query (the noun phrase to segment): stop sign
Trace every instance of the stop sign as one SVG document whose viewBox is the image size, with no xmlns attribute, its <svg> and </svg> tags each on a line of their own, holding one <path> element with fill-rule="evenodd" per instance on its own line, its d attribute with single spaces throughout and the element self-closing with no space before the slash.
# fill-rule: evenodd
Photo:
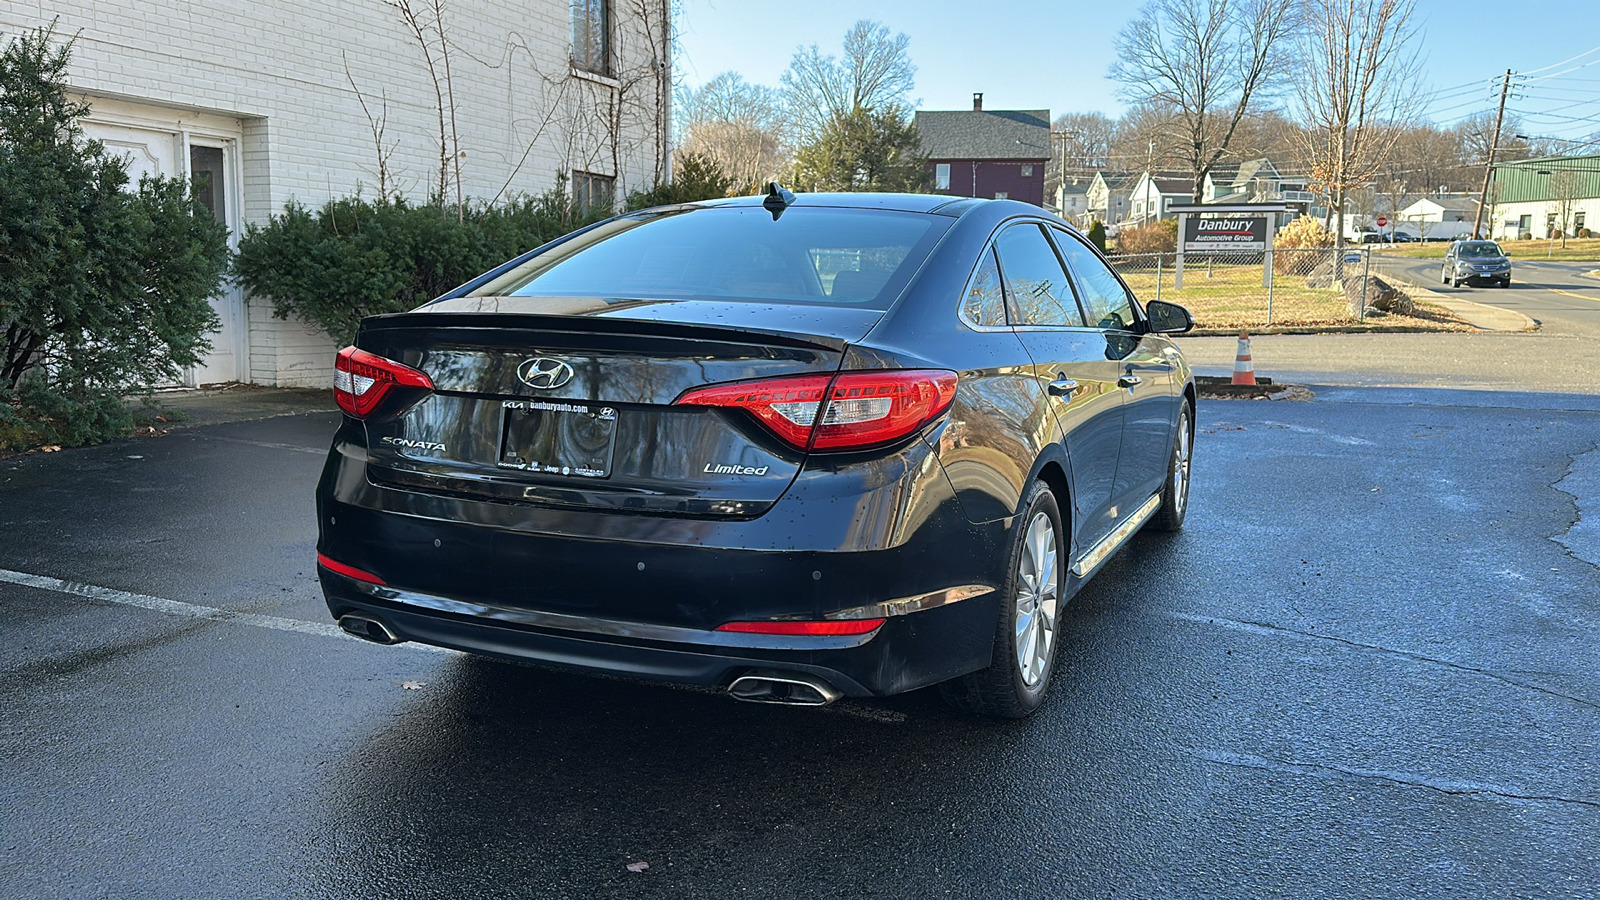
<svg viewBox="0 0 1600 900">
<path fill-rule="evenodd" d="M 1386 226 L 1388 222 L 1387 218 L 1384 216 L 1378 216 L 1376 219 L 1377 226 L 1382 227 Z"/>
</svg>

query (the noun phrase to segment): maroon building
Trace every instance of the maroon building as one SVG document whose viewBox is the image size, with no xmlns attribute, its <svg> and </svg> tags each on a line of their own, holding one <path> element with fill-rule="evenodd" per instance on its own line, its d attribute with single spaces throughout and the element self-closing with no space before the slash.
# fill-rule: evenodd
<svg viewBox="0 0 1600 900">
<path fill-rule="evenodd" d="M 1046 164 L 1050 156 L 1050 110 L 983 110 L 982 93 L 975 93 L 972 111 L 918 111 L 915 119 L 923 152 L 928 158 L 929 181 L 936 192 L 957 196 L 1015 199 L 1041 206 L 1045 204 L 1044 185 Z"/>
</svg>

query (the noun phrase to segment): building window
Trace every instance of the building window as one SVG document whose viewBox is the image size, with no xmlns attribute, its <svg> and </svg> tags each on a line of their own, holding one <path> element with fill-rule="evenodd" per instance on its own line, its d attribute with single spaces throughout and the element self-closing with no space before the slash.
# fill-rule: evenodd
<svg viewBox="0 0 1600 900">
<path fill-rule="evenodd" d="M 1020 173 L 1021 177 L 1029 177 L 1033 176 L 1034 166 L 1030 164 L 1022 164 Z"/>
<path fill-rule="evenodd" d="M 1005 199 L 1009 199 L 1009 193 L 1004 191 L 1000 191 L 995 193 L 994 198 L 1002 200 Z"/>
<path fill-rule="evenodd" d="M 609 0 L 570 0 L 571 22 L 571 60 L 573 65 L 581 69 L 602 74 L 609 74 Z"/>
<path fill-rule="evenodd" d="M 1579 211 L 1574 214 L 1573 225 L 1574 233 L 1585 227 L 1586 221 L 1586 211 Z"/>
<path fill-rule="evenodd" d="M 572 186 L 574 205 L 581 212 L 585 213 L 595 210 L 606 212 L 611 212 L 613 208 L 613 191 L 614 177 L 578 171 L 573 171 Z"/>
<path fill-rule="evenodd" d="M 951 175 L 951 166 L 947 163 L 941 163 L 935 165 L 935 188 L 938 190 L 948 190 L 950 187 Z"/>
</svg>

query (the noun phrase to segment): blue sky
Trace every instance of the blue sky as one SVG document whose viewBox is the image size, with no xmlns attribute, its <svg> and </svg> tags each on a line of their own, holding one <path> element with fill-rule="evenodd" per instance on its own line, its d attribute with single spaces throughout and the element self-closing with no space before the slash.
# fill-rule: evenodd
<svg viewBox="0 0 1600 900">
<path fill-rule="evenodd" d="M 1137 3 L 1024 0 L 1017 2 L 933 0 L 789 0 L 683 0 L 680 75 L 686 84 L 699 85 L 721 71 L 734 70 L 752 82 L 776 86 L 797 45 L 817 44 L 824 53 L 837 52 L 843 34 L 858 18 L 872 18 L 910 37 L 910 52 L 918 69 L 915 95 L 924 109 L 969 109 L 972 92 L 983 91 L 988 108 L 1048 108 L 1054 113 L 1099 111 L 1118 116 L 1124 107 L 1106 73 L 1114 57 L 1114 36 L 1137 11 Z M 1525 132 L 1571 138 L 1600 133 L 1600 0 L 1418 0 L 1420 49 L 1425 59 L 1425 86 L 1431 93 L 1428 117 L 1443 125 L 1484 109 L 1493 110 L 1497 97 L 1489 84 L 1507 69 L 1532 73 L 1511 107 L 1523 113 Z M 1592 50 L 1597 51 L 1564 66 L 1545 68 Z"/>
</svg>

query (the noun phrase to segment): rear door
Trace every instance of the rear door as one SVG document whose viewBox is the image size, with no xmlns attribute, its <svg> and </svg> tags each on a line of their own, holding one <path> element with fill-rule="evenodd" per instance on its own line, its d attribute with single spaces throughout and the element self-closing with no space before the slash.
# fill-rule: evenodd
<svg viewBox="0 0 1600 900">
<path fill-rule="evenodd" d="M 1069 460 L 1074 519 L 1072 530 L 1079 542 L 1073 557 L 1107 533 L 1115 520 L 1114 489 L 1123 428 L 1122 396 L 1115 382 L 1121 369 L 1107 355 L 1107 342 L 1097 330 L 1088 329 L 1064 268 L 1041 224 L 1029 222 L 1011 225 L 999 234 L 995 244 L 1007 290 L 1008 315 L 1034 363 L 1035 374 L 1057 420 Z"/>
</svg>

